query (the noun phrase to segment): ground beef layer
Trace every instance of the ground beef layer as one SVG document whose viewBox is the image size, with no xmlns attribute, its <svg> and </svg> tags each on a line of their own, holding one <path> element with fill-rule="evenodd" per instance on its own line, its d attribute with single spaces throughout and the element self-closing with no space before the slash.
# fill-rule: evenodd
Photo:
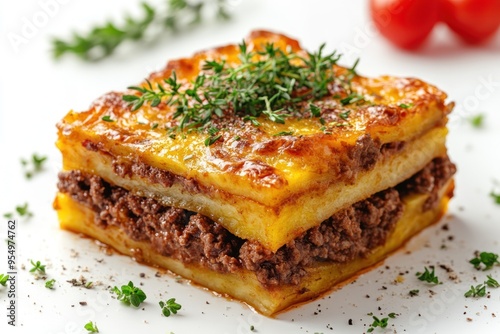
<svg viewBox="0 0 500 334">
<path fill-rule="evenodd" d="M 338 212 L 318 226 L 310 229 L 297 238 L 289 242 L 274 253 L 265 248 L 259 242 L 239 239 L 219 224 L 202 215 L 182 209 L 164 206 L 155 199 L 137 196 L 121 187 L 113 186 L 98 176 L 76 171 L 63 172 L 59 174 L 58 190 L 69 195 L 95 212 L 95 223 L 103 229 L 110 225 L 119 227 L 133 240 L 149 242 L 155 251 L 163 255 L 175 258 L 185 263 L 198 263 L 213 270 L 224 272 L 234 272 L 243 268 L 253 271 L 261 283 L 266 286 L 285 284 L 297 284 L 306 273 L 306 268 L 314 263 L 327 261 L 346 262 L 358 257 L 366 256 L 374 248 L 384 244 L 403 212 L 402 196 L 411 192 L 431 194 L 423 209 L 428 211 L 439 202 L 437 192 L 456 171 L 455 167 L 447 157 L 433 159 L 421 172 L 394 188 L 389 188 Z"/>
</svg>

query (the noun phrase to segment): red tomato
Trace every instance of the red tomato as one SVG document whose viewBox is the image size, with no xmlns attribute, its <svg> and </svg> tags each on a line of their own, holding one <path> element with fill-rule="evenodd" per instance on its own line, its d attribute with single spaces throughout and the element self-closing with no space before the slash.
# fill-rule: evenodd
<svg viewBox="0 0 500 334">
<path fill-rule="evenodd" d="M 441 0 L 441 19 L 454 31 L 463 39 L 467 42 L 473 44 L 481 43 L 489 38 L 496 32 L 500 25 L 500 0 Z"/>
<path fill-rule="evenodd" d="M 370 12 L 376 26 L 383 35 L 396 45 L 402 48 L 409 49 L 415 49 L 423 43 L 430 33 L 435 25 L 438 21 L 438 16 L 439 2 L 436 0 L 370 0 Z"/>
</svg>

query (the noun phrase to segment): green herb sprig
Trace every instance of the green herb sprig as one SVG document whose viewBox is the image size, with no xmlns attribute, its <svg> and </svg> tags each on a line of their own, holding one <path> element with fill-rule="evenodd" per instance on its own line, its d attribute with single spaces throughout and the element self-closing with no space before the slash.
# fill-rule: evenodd
<svg viewBox="0 0 500 334">
<path fill-rule="evenodd" d="M 28 159 L 22 158 L 21 160 L 21 164 L 24 170 L 25 176 L 27 179 L 31 179 L 34 175 L 39 173 L 43 171 L 44 164 L 47 160 L 46 156 L 40 156 L 36 153 L 35 153 Z"/>
<path fill-rule="evenodd" d="M 500 205 L 500 193 L 497 193 L 493 191 L 492 192 L 491 190 L 490 195 L 493 199 L 495 203 Z"/>
<path fill-rule="evenodd" d="M 29 272 L 34 273 L 39 273 L 44 274 L 46 273 L 45 270 L 46 265 L 42 265 L 40 261 L 33 262 L 35 261 L 31 260 L 30 259 L 30 263 L 31 263 L 33 267 L 29 270 Z"/>
<path fill-rule="evenodd" d="M 476 115 L 475 115 L 470 118 L 469 119 L 470 124 L 475 128 L 479 128 L 483 127 L 484 123 L 485 115 L 483 114 L 478 114 Z"/>
<path fill-rule="evenodd" d="M 95 322 L 90 321 L 84 325 L 84 329 L 88 331 L 88 333 L 99 333 L 99 330 Z"/>
<path fill-rule="evenodd" d="M 370 326 L 367 331 L 368 332 L 370 333 L 373 332 L 376 327 L 385 328 L 389 325 L 388 324 L 389 318 L 393 319 L 396 318 L 397 315 L 394 313 L 390 313 L 387 317 L 380 319 L 377 317 L 376 316 L 372 316 L 374 321 L 373 322 Z"/>
<path fill-rule="evenodd" d="M 435 274 L 434 268 L 432 268 L 432 271 L 429 271 L 427 267 L 424 267 L 425 271 L 423 273 L 419 272 L 416 273 L 416 276 L 417 274 L 419 280 L 424 281 L 429 283 L 438 284 L 440 283 L 438 278 Z"/>
<path fill-rule="evenodd" d="M 470 289 L 463 295 L 466 297 L 484 297 L 486 294 L 486 286 L 483 284 L 478 284 L 480 285 L 473 286 L 471 285 Z"/>
<path fill-rule="evenodd" d="M 484 297 L 486 294 L 486 287 L 492 288 L 496 288 L 500 287 L 500 283 L 490 275 L 487 275 L 487 279 L 484 283 L 474 286 L 471 285 L 470 289 L 463 295 L 466 297 Z"/>
<path fill-rule="evenodd" d="M 500 263 L 498 259 L 499 255 L 494 253 L 488 252 L 481 252 L 474 258 L 469 261 L 469 263 L 473 264 L 476 269 L 483 269 L 483 271 L 491 269 L 494 265 L 499 265 Z"/>
<path fill-rule="evenodd" d="M 7 283 L 8 279 L 9 281 L 10 276 L 5 274 L 0 274 L 0 285 L 4 286 L 5 287 Z"/>
<path fill-rule="evenodd" d="M 409 291 L 409 294 L 411 297 L 418 296 L 419 292 L 419 290 L 417 289 L 413 289 Z"/>
<path fill-rule="evenodd" d="M 19 205 L 15 207 L 15 212 L 21 217 L 31 218 L 33 216 L 33 212 L 30 211 L 28 203 L 24 203 L 23 205 Z M 2 215 L 6 218 L 11 219 L 14 217 L 14 213 L 10 212 L 9 212 Z"/>
<path fill-rule="evenodd" d="M 174 33 L 186 28 L 199 24 L 203 18 L 204 10 L 207 0 L 201 0 L 195 3 L 187 0 L 168 0 L 166 13 L 160 13 L 151 5 L 145 2 L 141 3 L 142 13 L 142 18 L 134 18 L 128 15 L 125 18 L 124 23 L 120 25 L 114 22 L 109 21 L 93 28 L 87 34 L 74 33 L 72 37 L 67 39 L 54 38 L 52 42 L 52 50 L 54 58 L 59 58 L 67 54 L 73 54 L 86 61 L 95 61 L 106 57 L 114 53 L 116 49 L 126 41 L 138 41 L 144 38 L 145 34 L 154 26 L 161 28 L 161 33 L 165 34 L 166 30 Z M 228 19 L 229 15 L 227 11 L 227 7 L 226 0 L 218 0 L 216 3 L 217 8 L 216 13 L 216 17 L 220 19 Z"/>
<path fill-rule="evenodd" d="M 145 301 L 147 297 L 143 290 L 138 287 L 134 286 L 133 282 L 129 281 L 128 285 L 122 285 L 120 290 L 116 285 L 112 290 L 117 296 L 118 300 L 122 301 L 125 305 L 132 305 L 138 308 L 140 304 Z"/>
<path fill-rule="evenodd" d="M 302 116 L 309 113 L 313 117 L 321 117 L 321 109 L 313 102 L 329 94 L 329 86 L 338 79 L 341 84 L 346 83 L 334 75 L 333 67 L 341 57 L 334 52 L 325 55 L 323 43 L 316 52 L 310 53 L 305 57 L 290 50 L 285 51 L 271 44 L 266 45 L 262 51 L 249 51 L 244 41 L 239 47 L 239 58 L 242 63 L 234 67 L 228 66 L 224 60 L 216 61 L 206 61 L 202 68 L 203 70 L 191 83 L 188 90 L 179 82 L 175 72 L 161 83 L 152 83 L 146 80 L 146 85 L 141 87 L 136 86 L 128 87 L 136 93 L 124 95 L 123 100 L 129 103 L 132 111 L 136 111 L 145 104 L 156 107 L 163 103 L 174 108 L 173 117 L 178 124 L 169 129 L 171 132 L 196 129 L 207 132 L 214 127 L 212 121 L 227 114 L 235 114 L 257 126 L 261 125 L 257 118 L 262 116 L 276 123 L 284 124 L 287 117 L 294 115 Z M 358 94 L 349 92 L 348 96 L 339 101 L 344 105 L 361 101 L 363 97 Z M 217 141 L 214 134 L 210 134 L 205 143 L 209 146 Z M 349 113 L 343 113 L 345 120 Z"/>
<path fill-rule="evenodd" d="M 486 279 L 485 284 L 489 287 L 493 288 L 497 288 L 500 287 L 500 286 L 499 282 L 490 275 L 487 275 L 487 281 Z"/>
<path fill-rule="evenodd" d="M 168 317 L 172 314 L 177 314 L 177 312 L 181 309 L 181 305 L 177 303 L 175 298 L 170 298 L 172 299 L 169 299 L 165 302 L 161 301 L 160 300 L 159 305 L 162 310 L 162 314 L 166 317 Z"/>
<path fill-rule="evenodd" d="M 49 289 L 54 289 L 54 283 L 57 281 L 54 279 L 50 279 L 51 280 L 47 280 L 45 283 L 45 287 Z"/>
</svg>

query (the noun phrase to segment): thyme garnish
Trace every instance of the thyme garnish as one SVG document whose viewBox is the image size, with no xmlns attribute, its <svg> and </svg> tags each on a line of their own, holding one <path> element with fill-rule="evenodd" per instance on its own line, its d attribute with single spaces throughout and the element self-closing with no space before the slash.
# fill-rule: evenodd
<svg viewBox="0 0 500 334">
<path fill-rule="evenodd" d="M 202 22 L 205 6 L 210 1 L 204 0 L 200 0 L 196 2 L 185 0 L 168 0 L 166 13 L 160 13 L 151 5 L 144 2 L 141 4 L 143 12 L 143 18 L 134 18 L 127 15 L 123 24 L 119 25 L 114 22 L 109 21 L 93 28 L 87 34 L 74 33 L 72 37 L 65 40 L 57 38 L 52 40 L 53 54 L 54 58 L 59 58 L 66 54 L 74 54 L 80 58 L 87 61 L 95 61 L 106 57 L 110 55 L 122 44 L 126 41 L 138 41 L 144 38 L 144 36 L 152 26 L 158 26 L 163 28 L 162 33 L 166 30 L 170 30 L 174 33 L 188 27 L 196 25 Z M 217 0 L 216 18 L 221 19 L 228 19 L 229 15 L 226 9 L 227 5 L 226 0 Z"/>
<path fill-rule="evenodd" d="M 309 53 L 306 57 L 290 50 L 285 51 L 269 43 L 260 51 L 250 51 L 244 41 L 239 47 L 240 64 L 234 67 L 230 66 L 223 60 L 210 60 L 205 62 L 200 72 L 187 89 L 178 79 L 175 72 L 158 84 L 146 80 L 146 85 L 128 87 L 137 94 L 123 96 L 123 100 L 129 103 L 132 111 L 136 111 L 145 104 L 156 107 L 163 103 L 174 108 L 173 119 L 177 120 L 177 124 L 169 129 L 169 132 L 197 129 L 211 134 L 204 142 L 208 147 L 221 137 L 210 131 L 214 126 L 212 122 L 215 118 L 221 118 L 230 113 L 238 115 L 255 126 L 261 126 L 258 118 L 262 116 L 276 123 L 284 124 L 287 117 L 310 115 L 317 118 L 321 116 L 321 107 L 312 103 L 330 94 L 330 86 L 336 82 L 343 84 L 346 79 L 335 76 L 333 67 L 341 56 L 335 53 L 324 53 L 324 43 L 315 53 Z M 342 105 L 363 101 L 363 96 L 348 91 L 348 96 L 340 100 Z M 342 117 L 347 119 L 348 111 Z"/>
</svg>

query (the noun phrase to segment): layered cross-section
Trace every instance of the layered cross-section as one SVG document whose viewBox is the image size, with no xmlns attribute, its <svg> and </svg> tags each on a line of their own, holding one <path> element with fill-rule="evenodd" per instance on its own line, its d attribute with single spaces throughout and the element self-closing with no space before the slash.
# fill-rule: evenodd
<svg viewBox="0 0 500 334">
<path fill-rule="evenodd" d="M 259 31 L 248 36 L 243 47 L 231 45 L 199 53 L 193 57 L 169 62 L 164 70 L 154 73 L 139 86 L 122 93 L 108 93 L 93 103 L 88 111 L 68 113 L 58 125 L 59 133 L 57 145 L 63 156 L 63 170 L 59 176 L 59 191 L 55 203 L 62 227 L 86 234 L 144 262 L 166 268 L 213 290 L 243 300 L 264 314 L 271 315 L 291 305 L 317 296 L 360 271 L 378 262 L 420 230 L 438 220 L 452 194 L 455 167 L 448 158 L 445 144 L 447 115 L 454 106 L 446 102 L 446 93 L 418 79 L 389 77 L 367 78 L 358 75 L 355 70 L 334 64 L 326 69 L 317 64 L 325 58 L 303 51 L 296 41 L 279 34 Z M 288 67 L 277 75 L 264 76 L 258 69 L 269 64 L 268 73 L 275 73 L 285 60 Z M 275 90 L 253 89 L 264 82 Z M 243 105 L 237 98 L 264 102 Z M 231 80 L 231 85 L 222 90 L 215 87 Z M 278 98 L 284 101 L 278 108 L 272 105 Z M 267 96 L 253 96 L 257 92 L 267 92 Z"/>
</svg>

